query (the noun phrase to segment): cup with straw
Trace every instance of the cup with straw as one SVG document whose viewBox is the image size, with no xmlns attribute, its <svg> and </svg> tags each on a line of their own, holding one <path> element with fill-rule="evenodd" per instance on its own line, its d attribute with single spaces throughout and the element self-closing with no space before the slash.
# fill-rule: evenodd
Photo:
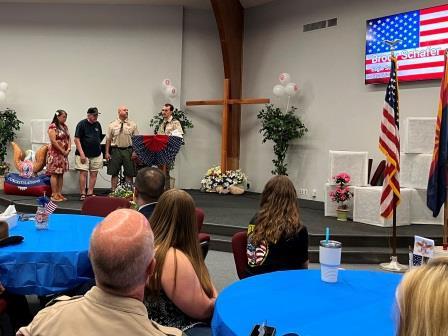
<svg viewBox="0 0 448 336">
<path fill-rule="evenodd" d="M 320 240 L 319 253 L 319 261 L 321 265 L 321 280 L 325 282 L 332 283 L 337 282 L 338 276 L 338 271 L 341 261 L 341 250 L 342 244 L 339 242 L 334 240 L 330 240 L 330 228 L 326 226 L 325 233 L 325 240 Z"/>
</svg>

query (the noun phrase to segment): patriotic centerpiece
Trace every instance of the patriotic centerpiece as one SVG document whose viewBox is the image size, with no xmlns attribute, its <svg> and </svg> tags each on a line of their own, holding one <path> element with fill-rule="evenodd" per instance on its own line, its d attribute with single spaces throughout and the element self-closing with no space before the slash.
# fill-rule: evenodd
<svg viewBox="0 0 448 336">
<path fill-rule="evenodd" d="M 37 200 L 38 205 L 35 217 L 35 225 L 38 230 L 48 229 L 48 223 L 49 215 L 55 211 L 57 207 L 57 205 L 44 195 L 44 196 L 39 197 Z"/>
</svg>

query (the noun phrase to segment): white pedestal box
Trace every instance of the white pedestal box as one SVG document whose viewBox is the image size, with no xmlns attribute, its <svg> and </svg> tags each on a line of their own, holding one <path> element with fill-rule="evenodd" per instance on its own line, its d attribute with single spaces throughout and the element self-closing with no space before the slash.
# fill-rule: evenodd
<svg viewBox="0 0 448 336">
<path fill-rule="evenodd" d="M 432 153 L 434 147 L 435 133 L 436 117 L 411 117 L 406 119 L 406 134 L 404 143 L 404 147 L 405 153 Z"/>
<path fill-rule="evenodd" d="M 368 186 L 368 152 L 361 152 L 339 151 L 329 151 L 329 172 L 328 181 L 332 183 L 334 176 L 340 173 L 346 173 L 350 175 L 351 179 L 350 185 L 355 186 Z"/>
<path fill-rule="evenodd" d="M 330 191 L 331 191 L 335 190 L 337 186 L 326 183 L 325 186 L 325 203 L 324 201 L 325 206 L 325 210 L 324 215 L 327 216 L 331 216 L 336 217 L 337 215 L 336 211 L 337 205 L 337 203 L 332 201 L 330 196 L 329 195 Z M 348 214 L 348 217 L 351 218 L 353 217 L 353 198 L 346 202 L 349 210 Z M 353 193 L 353 187 L 351 186 L 349 188 Z"/>
<path fill-rule="evenodd" d="M 412 190 L 411 205 L 411 224 L 436 224 L 443 225 L 444 210 L 443 205 L 437 218 L 432 217 L 432 211 L 428 208 L 426 204 L 427 196 L 427 190 L 422 190 L 415 189 Z"/>
<path fill-rule="evenodd" d="M 432 154 L 409 154 L 401 153 L 400 158 L 400 186 L 403 187 L 421 189 L 426 189 L 427 187 L 430 167 L 432 159 Z"/>
<path fill-rule="evenodd" d="M 388 219 L 387 220 L 380 216 L 380 201 L 382 189 L 382 186 L 376 186 L 372 187 L 355 187 L 354 190 L 353 215 L 353 221 L 363 223 L 379 226 L 386 227 L 392 226 L 392 218 Z M 411 201 L 412 189 L 406 188 L 401 188 L 401 201 L 397 208 L 397 226 L 410 225 L 411 221 Z"/>
</svg>

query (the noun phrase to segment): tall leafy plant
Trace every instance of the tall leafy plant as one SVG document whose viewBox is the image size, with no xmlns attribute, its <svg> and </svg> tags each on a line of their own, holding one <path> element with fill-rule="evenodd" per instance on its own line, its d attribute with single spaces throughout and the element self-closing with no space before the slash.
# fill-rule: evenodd
<svg viewBox="0 0 448 336">
<path fill-rule="evenodd" d="M 7 144 L 13 141 L 17 133 L 20 129 L 23 122 L 18 119 L 17 115 L 15 110 L 8 108 L 4 110 L 0 110 L 0 167 L 4 170 L 7 165 L 5 162 L 5 158 L 7 153 Z"/>
<path fill-rule="evenodd" d="M 259 131 L 263 136 L 263 144 L 268 140 L 272 140 L 275 143 L 273 147 L 276 158 L 272 160 L 275 169 L 270 172 L 276 175 L 287 175 L 287 164 L 285 161 L 290 141 L 297 138 L 301 138 L 308 130 L 302 122 L 299 117 L 295 115 L 296 108 L 293 106 L 284 114 L 280 109 L 271 104 L 267 104 L 257 115 L 257 118 L 262 122 L 262 127 Z"/>
</svg>

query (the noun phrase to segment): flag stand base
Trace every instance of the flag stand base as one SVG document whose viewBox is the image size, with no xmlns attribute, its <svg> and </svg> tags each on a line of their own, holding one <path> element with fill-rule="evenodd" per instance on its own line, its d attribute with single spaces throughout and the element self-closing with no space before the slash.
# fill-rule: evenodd
<svg viewBox="0 0 448 336">
<path fill-rule="evenodd" d="M 397 256 L 391 256 L 391 261 L 388 263 L 382 263 L 380 264 L 380 268 L 387 271 L 396 272 L 405 272 L 408 268 L 407 266 L 400 264 L 397 260 Z"/>
</svg>

